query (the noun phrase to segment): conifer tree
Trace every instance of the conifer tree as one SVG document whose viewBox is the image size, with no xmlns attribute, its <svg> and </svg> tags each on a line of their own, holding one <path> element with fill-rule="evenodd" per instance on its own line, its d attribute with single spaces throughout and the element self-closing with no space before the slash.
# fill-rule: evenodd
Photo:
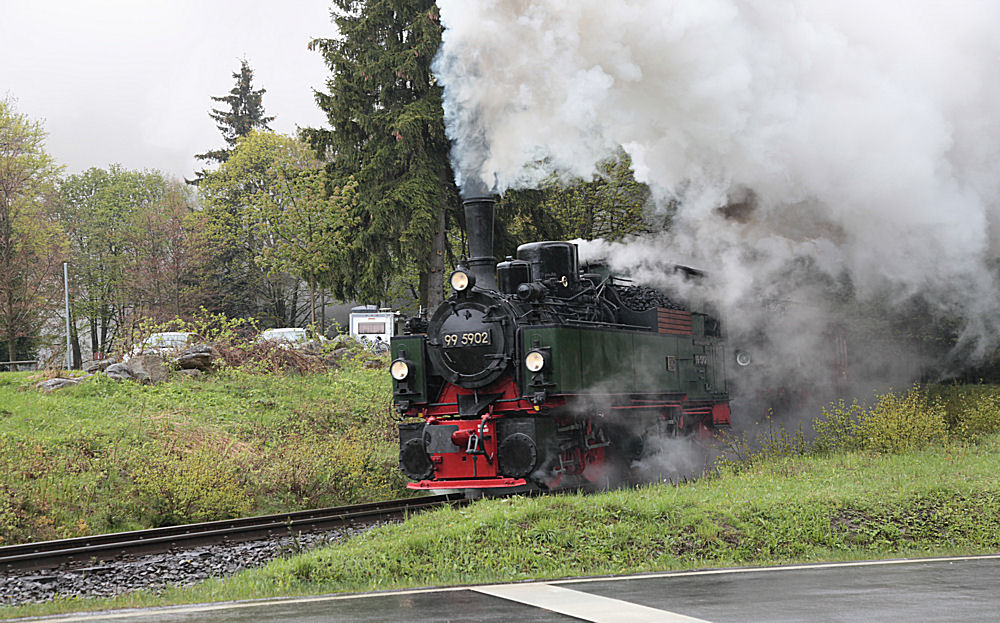
<svg viewBox="0 0 1000 623">
<path fill-rule="evenodd" d="M 333 15 L 340 34 L 336 38 L 312 40 L 311 48 L 320 51 L 333 75 L 327 82 L 328 93 L 316 92 L 317 103 L 327 116 L 330 129 L 305 129 L 304 135 L 327 160 L 332 184 L 342 187 L 352 175 L 357 182 L 358 194 L 355 211 L 358 241 L 351 251 L 356 256 L 331 271 L 333 293 L 340 298 L 375 302 L 384 301 L 394 279 L 406 274 L 417 275 L 421 305 L 435 305 L 443 299 L 447 225 L 450 211 L 458 208 L 459 201 L 449 160 L 449 144 L 445 134 L 440 89 L 429 68 L 441 41 L 442 29 L 434 0 L 333 0 Z"/>
<path fill-rule="evenodd" d="M 226 104 L 228 108 L 213 108 L 210 113 L 227 144 L 226 148 L 213 150 L 194 156 L 199 160 L 221 164 L 228 159 L 238 139 L 249 134 L 253 130 L 271 131 L 269 124 L 276 117 L 266 116 L 262 102 L 262 96 L 267 89 L 253 89 L 253 72 L 246 59 L 242 59 L 240 71 L 232 74 L 237 83 L 226 96 L 211 96 L 214 101 Z M 204 170 L 196 173 L 196 180 L 192 183 L 198 183 L 205 174 Z"/>
</svg>

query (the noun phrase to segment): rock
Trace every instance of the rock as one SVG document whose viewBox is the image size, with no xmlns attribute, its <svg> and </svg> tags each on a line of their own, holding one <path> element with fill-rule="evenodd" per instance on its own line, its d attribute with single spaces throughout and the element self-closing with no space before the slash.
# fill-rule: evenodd
<svg viewBox="0 0 1000 623">
<path fill-rule="evenodd" d="M 179 369 L 177 372 L 183 376 L 188 377 L 193 379 L 197 379 L 202 378 L 205 374 L 202 370 L 198 369 L 191 368 Z"/>
<path fill-rule="evenodd" d="M 67 386 L 76 385 L 79 383 L 79 379 L 59 378 L 53 378 L 36 384 L 36 388 L 46 391 L 53 391 Z"/>
<path fill-rule="evenodd" d="M 345 347 L 355 340 L 349 335 L 345 333 L 341 333 L 329 340 L 329 344 L 335 347 L 339 350 L 340 347 Z"/>
<path fill-rule="evenodd" d="M 163 358 L 157 355 L 139 355 L 129 359 L 126 365 L 133 378 L 137 381 L 143 384 L 156 384 L 166 380 L 168 374 Z"/>
<path fill-rule="evenodd" d="M 355 354 L 353 350 L 349 348 L 345 347 L 341 347 L 336 349 L 331 353 L 330 357 L 336 361 L 342 359 L 353 359 Z"/>
<path fill-rule="evenodd" d="M 132 380 L 133 376 L 127 364 L 123 363 L 115 363 L 108 366 L 104 371 L 107 376 L 115 380 Z"/>
<path fill-rule="evenodd" d="M 364 361 L 363 366 L 366 369 L 372 369 L 385 368 L 387 363 L 381 360 L 371 359 Z"/>
<path fill-rule="evenodd" d="M 111 358 L 106 358 L 104 359 L 97 359 L 86 363 L 83 367 L 84 372 L 88 373 L 103 372 L 110 366 L 115 363 L 115 360 Z"/>
<path fill-rule="evenodd" d="M 210 370 L 214 360 L 217 356 L 217 352 L 209 345 L 205 344 L 199 344 L 186 349 L 179 354 L 175 361 L 179 368 L 186 370 L 189 369 L 204 371 Z"/>
</svg>

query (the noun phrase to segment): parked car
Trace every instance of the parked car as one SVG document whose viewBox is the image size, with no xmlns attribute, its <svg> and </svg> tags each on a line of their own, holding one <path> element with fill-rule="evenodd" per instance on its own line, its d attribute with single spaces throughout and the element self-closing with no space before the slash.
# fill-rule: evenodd
<svg viewBox="0 0 1000 623">
<path fill-rule="evenodd" d="M 138 355 L 151 355 L 170 356 L 178 353 L 198 338 L 192 332 L 159 332 L 152 334 L 134 346 L 129 352 L 124 355 L 123 360 L 127 360 Z"/>
<path fill-rule="evenodd" d="M 286 327 L 284 328 L 274 328 L 263 331 L 258 338 L 258 341 L 270 341 L 278 343 L 279 347 L 286 348 L 304 348 L 306 349 L 318 347 L 321 343 L 326 341 L 326 338 L 321 335 L 316 334 L 304 328 L 294 327 Z"/>
</svg>

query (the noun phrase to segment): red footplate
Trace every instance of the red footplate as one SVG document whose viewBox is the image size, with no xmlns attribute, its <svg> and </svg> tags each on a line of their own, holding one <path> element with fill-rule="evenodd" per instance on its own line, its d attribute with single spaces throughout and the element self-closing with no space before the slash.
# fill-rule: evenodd
<svg viewBox="0 0 1000 623">
<path fill-rule="evenodd" d="M 512 487 L 523 486 L 527 484 L 526 480 L 519 478 L 497 478 L 493 479 L 446 480 L 424 480 L 408 484 L 406 488 L 416 490 L 458 489 L 475 488 L 489 488 Z"/>
</svg>

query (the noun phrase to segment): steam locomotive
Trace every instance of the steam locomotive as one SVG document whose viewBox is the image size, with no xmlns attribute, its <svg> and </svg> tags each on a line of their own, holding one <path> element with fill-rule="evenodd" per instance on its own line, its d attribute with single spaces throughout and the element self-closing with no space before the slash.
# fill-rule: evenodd
<svg viewBox="0 0 1000 623">
<path fill-rule="evenodd" d="M 630 477 L 631 466 L 649 452 L 651 437 L 696 434 L 730 424 L 724 339 L 717 318 L 678 304 L 659 291 L 628 283 L 600 265 L 579 266 L 576 244 L 558 241 L 521 244 L 515 257 L 498 263 L 492 255 L 493 198 L 485 197 L 465 200 L 469 254 L 450 277 L 452 294 L 427 318 L 408 321 L 408 331 L 390 340 L 394 406 L 403 419 L 399 425 L 401 470 L 412 480 L 408 488 L 422 490 L 454 489 L 477 490 L 601 486 Z M 693 277 L 698 272 L 678 267 Z"/>
</svg>

